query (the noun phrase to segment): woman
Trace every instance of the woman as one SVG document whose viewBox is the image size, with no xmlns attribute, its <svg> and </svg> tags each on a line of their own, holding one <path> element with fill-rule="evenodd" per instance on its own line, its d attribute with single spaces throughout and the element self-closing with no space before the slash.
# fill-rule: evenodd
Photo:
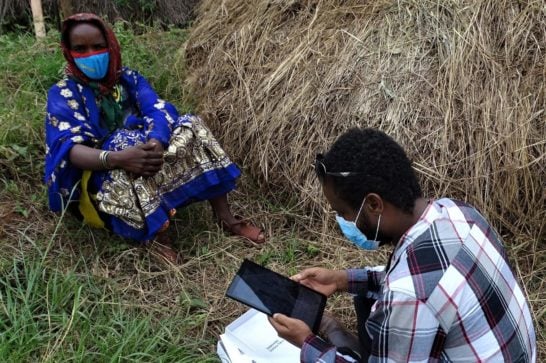
<svg viewBox="0 0 546 363">
<path fill-rule="evenodd" d="M 223 229 L 257 244 L 266 242 L 261 230 L 231 213 L 226 194 L 235 188 L 240 171 L 229 159 L 211 133 L 198 117 L 191 115 L 179 116 L 174 106 L 158 97 L 154 90 L 138 72 L 122 66 L 119 44 L 112 30 L 95 14 L 72 15 L 63 22 L 61 38 L 62 51 L 67 62 L 66 77 L 49 90 L 47 104 L 45 181 L 48 187 L 50 208 L 57 212 L 68 206 L 76 207 L 86 223 L 94 227 L 106 227 L 121 236 L 146 243 L 155 240 L 159 242 L 159 251 L 172 262 L 177 257 L 164 233 L 177 208 L 196 201 L 209 200 L 218 222 Z"/>
</svg>

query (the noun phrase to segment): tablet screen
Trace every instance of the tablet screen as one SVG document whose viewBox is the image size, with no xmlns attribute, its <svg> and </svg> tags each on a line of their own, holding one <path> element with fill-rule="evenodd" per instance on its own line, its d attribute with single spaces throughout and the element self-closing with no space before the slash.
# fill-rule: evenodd
<svg viewBox="0 0 546 363">
<path fill-rule="evenodd" d="M 276 313 L 281 313 L 302 320 L 316 333 L 319 328 L 326 301 L 326 296 L 275 272 L 259 265 L 249 260 L 245 259 L 239 270 L 228 288 L 225 295 L 271 316 Z"/>
</svg>

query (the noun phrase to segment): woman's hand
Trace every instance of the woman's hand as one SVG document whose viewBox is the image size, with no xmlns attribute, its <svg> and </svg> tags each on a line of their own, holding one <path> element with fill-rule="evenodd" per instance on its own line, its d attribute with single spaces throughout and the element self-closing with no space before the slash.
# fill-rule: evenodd
<svg viewBox="0 0 546 363">
<path fill-rule="evenodd" d="M 279 336 L 299 348 L 301 348 L 305 340 L 308 336 L 312 334 L 311 330 L 306 323 L 298 319 L 291 318 L 285 315 L 277 313 L 272 316 L 274 317 L 269 317 L 269 321 L 277 332 Z"/>
<path fill-rule="evenodd" d="M 338 291 L 347 291 L 348 285 L 348 279 L 346 271 L 342 270 L 330 270 L 323 268 L 309 268 L 291 277 L 293 280 L 313 289 L 322 293 L 328 297 Z"/>
<path fill-rule="evenodd" d="M 162 143 L 158 140 L 153 138 L 149 140 L 148 140 L 147 144 L 150 144 L 154 146 L 154 151 L 163 153 L 164 152 L 164 148 Z"/>
<path fill-rule="evenodd" d="M 120 168 L 137 176 L 150 177 L 155 175 L 161 168 L 163 164 L 163 147 L 158 141 L 154 142 L 151 140 L 145 144 L 141 144 L 121 150 L 122 151 L 113 152 L 109 155 L 108 162 L 112 168 Z"/>
</svg>

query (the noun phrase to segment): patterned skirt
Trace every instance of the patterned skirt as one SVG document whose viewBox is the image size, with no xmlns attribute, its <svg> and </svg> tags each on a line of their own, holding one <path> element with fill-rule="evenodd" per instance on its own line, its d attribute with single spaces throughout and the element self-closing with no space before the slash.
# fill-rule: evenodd
<svg viewBox="0 0 546 363">
<path fill-rule="evenodd" d="M 155 176 L 147 178 L 133 177 L 121 169 L 117 169 L 103 172 L 93 172 L 89 181 L 89 189 L 93 196 L 94 202 L 105 225 L 115 233 L 124 237 L 142 241 L 152 240 L 157 233 L 167 226 L 175 209 L 197 201 L 207 200 L 224 195 L 235 188 L 237 179 L 240 175 L 240 170 L 229 158 L 206 126 L 198 116 L 186 115 L 179 118 L 175 123 L 169 146 L 164 153 L 164 163 L 162 168 Z M 103 145 L 102 149 L 116 151 L 146 142 L 146 136 L 142 130 L 133 130 L 121 129 L 112 134 Z"/>
</svg>

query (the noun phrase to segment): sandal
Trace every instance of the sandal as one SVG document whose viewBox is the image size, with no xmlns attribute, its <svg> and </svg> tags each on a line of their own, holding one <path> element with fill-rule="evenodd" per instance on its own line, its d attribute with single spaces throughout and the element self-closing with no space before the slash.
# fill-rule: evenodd
<svg viewBox="0 0 546 363">
<path fill-rule="evenodd" d="M 257 227 L 241 217 L 236 215 L 234 216 L 237 221 L 233 223 L 229 224 L 223 220 L 220 220 L 218 223 L 223 231 L 231 234 L 237 236 L 241 237 L 247 241 L 251 244 L 255 246 L 259 246 L 263 245 L 266 241 L 265 236 L 260 238 L 260 234 L 264 234 L 263 229 Z"/>
</svg>

